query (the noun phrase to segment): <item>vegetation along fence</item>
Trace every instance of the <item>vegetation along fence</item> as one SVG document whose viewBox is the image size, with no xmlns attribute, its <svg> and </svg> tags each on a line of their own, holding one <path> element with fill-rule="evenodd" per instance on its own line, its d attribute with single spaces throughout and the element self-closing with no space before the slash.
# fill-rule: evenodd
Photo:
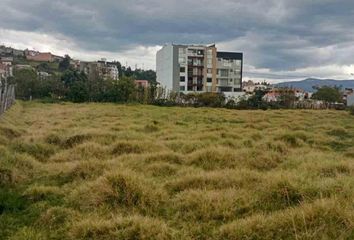
<svg viewBox="0 0 354 240">
<path fill-rule="evenodd" d="M 0 83 L 0 115 L 1 115 L 14 104 L 15 100 L 15 86 L 13 85 L 5 84 L 1 84 L 1 81 Z"/>
</svg>

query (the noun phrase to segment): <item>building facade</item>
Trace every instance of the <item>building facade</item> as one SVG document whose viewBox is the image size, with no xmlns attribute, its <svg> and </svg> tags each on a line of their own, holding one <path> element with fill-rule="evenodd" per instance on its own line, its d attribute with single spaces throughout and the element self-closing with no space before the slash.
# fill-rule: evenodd
<svg viewBox="0 0 354 240">
<path fill-rule="evenodd" d="M 354 94 L 350 95 L 347 97 L 347 106 L 354 106 Z"/>
<path fill-rule="evenodd" d="M 43 53 L 36 51 L 29 50 L 25 50 L 24 52 L 27 60 L 35 61 L 40 62 L 53 62 L 54 60 L 54 56 L 49 52 Z"/>
<path fill-rule="evenodd" d="M 165 46 L 157 52 L 156 60 L 157 80 L 161 86 L 171 91 L 187 93 L 192 92 L 218 92 L 230 94 L 231 93 L 238 93 L 242 91 L 243 54 L 234 52 L 218 52 L 215 45 L 176 45 L 170 44 Z"/>
<path fill-rule="evenodd" d="M 149 86 L 149 81 L 147 80 L 135 80 L 135 82 L 136 86 L 146 88 Z"/>
<path fill-rule="evenodd" d="M 83 72 L 90 77 L 100 77 L 104 79 L 105 80 L 111 79 L 117 81 L 119 80 L 119 71 L 117 66 L 116 63 L 112 62 L 108 62 L 104 60 L 100 60 L 102 61 L 94 62 L 80 62 L 79 65 L 78 69 Z"/>
</svg>

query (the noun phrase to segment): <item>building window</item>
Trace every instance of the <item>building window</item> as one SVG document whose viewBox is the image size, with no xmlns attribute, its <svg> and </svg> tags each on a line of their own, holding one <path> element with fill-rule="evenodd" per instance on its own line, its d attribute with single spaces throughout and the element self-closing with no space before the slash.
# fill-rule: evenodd
<svg viewBox="0 0 354 240">
<path fill-rule="evenodd" d="M 212 82 L 212 78 L 207 78 L 207 82 L 210 83 Z"/>
<path fill-rule="evenodd" d="M 193 91 L 193 87 L 192 86 L 188 86 L 187 90 L 188 88 L 188 91 Z"/>
<path fill-rule="evenodd" d="M 185 67 L 180 67 L 180 71 L 181 73 L 185 73 L 186 70 Z"/>
<path fill-rule="evenodd" d="M 210 68 L 208 68 L 207 71 L 208 74 L 212 74 L 212 69 Z"/>
<path fill-rule="evenodd" d="M 218 75 L 222 77 L 228 77 L 229 75 L 229 71 L 226 69 L 219 69 L 218 71 Z"/>
<path fill-rule="evenodd" d="M 186 62 L 186 61 L 185 57 L 179 57 L 179 64 L 185 64 Z"/>
<path fill-rule="evenodd" d="M 185 91 L 185 86 L 180 86 L 180 91 Z"/>
<path fill-rule="evenodd" d="M 180 78 L 180 82 L 185 82 L 185 76 L 181 76 Z"/>
</svg>

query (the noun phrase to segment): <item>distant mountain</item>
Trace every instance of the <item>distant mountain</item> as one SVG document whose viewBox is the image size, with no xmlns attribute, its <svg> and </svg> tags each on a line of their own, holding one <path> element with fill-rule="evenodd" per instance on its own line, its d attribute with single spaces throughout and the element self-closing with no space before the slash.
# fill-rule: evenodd
<svg viewBox="0 0 354 240">
<path fill-rule="evenodd" d="M 286 87 L 299 88 L 304 90 L 308 92 L 312 92 L 314 91 L 313 87 L 316 86 L 320 87 L 321 86 L 337 86 L 343 88 L 354 88 L 354 80 L 343 80 L 323 79 L 318 79 L 311 78 L 300 81 L 288 82 L 284 82 L 276 84 L 275 85 L 275 86 L 280 87 Z"/>
</svg>

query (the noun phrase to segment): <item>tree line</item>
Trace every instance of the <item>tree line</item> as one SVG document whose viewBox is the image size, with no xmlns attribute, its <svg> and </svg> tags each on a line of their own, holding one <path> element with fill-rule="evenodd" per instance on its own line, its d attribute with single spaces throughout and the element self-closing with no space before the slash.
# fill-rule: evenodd
<svg viewBox="0 0 354 240">
<path fill-rule="evenodd" d="M 23 100 L 44 99 L 51 101 L 93 102 L 108 102 L 151 101 L 150 93 L 153 92 L 156 86 L 156 72 L 152 70 L 147 70 L 137 69 L 133 70 L 129 67 L 124 67 L 117 60 L 112 63 L 116 64 L 119 71 L 120 80 L 116 81 L 112 79 L 104 79 L 97 74 L 93 75 L 87 75 L 74 68 L 71 64 L 71 58 L 67 54 L 60 63 L 53 67 L 53 64 L 44 62 L 39 64 L 35 68 L 14 69 L 14 76 L 8 79 L 10 82 L 16 85 L 16 97 Z M 149 81 L 150 85 L 149 89 L 144 89 L 135 85 L 134 79 L 141 79 Z M 49 76 L 42 77 L 39 73 L 43 72 L 48 73 Z"/>
</svg>

